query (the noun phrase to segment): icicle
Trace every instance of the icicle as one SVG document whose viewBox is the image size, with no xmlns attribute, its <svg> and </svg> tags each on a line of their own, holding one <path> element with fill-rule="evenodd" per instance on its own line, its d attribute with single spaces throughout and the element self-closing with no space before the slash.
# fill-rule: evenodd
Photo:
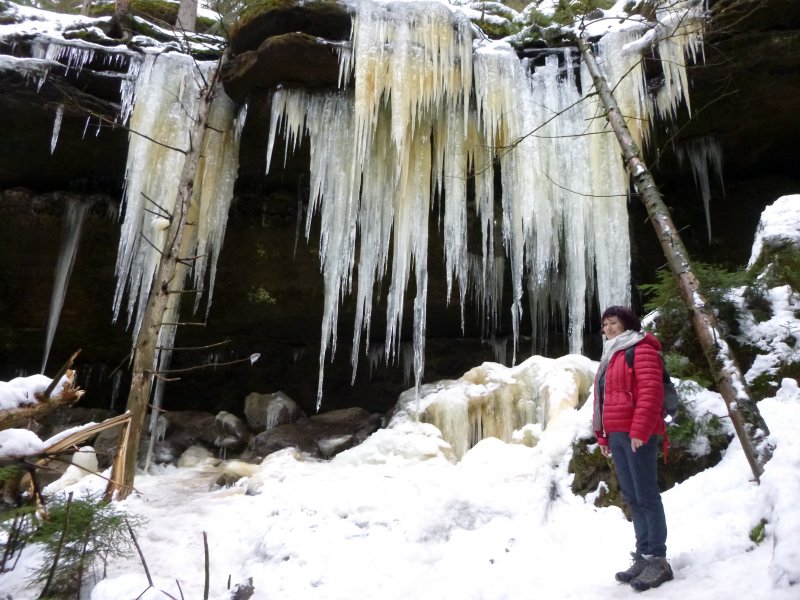
<svg viewBox="0 0 800 600">
<path fill-rule="evenodd" d="M 700 190 L 705 212 L 708 240 L 711 241 L 710 201 L 711 197 L 709 169 L 715 172 L 724 195 L 724 188 L 722 166 L 722 149 L 719 140 L 713 136 L 703 136 L 703 137 L 687 141 L 683 146 L 676 147 L 676 155 L 680 165 L 684 163 L 687 158 L 693 174 L 696 185 Z"/>
<path fill-rule="evenodd" d="M 613 304 L 630 305 L 630 242 L 626 231 L 628 220 L 627 206 L 628 176 L 621 160 L 618 143 L 604 116 L 603 109 L 596 97 L 592 96 L 585 101 L 585 118 L 588 123 L 588 166 L 591 174 L 590 189 L 594 196 L 589 224 L 593 241 L 597 296 L 601 309 Z M 639 59 L 622 54 L 621 48 L 632 39 L 630 32 L 611 33 L 602 38 L 598 52 L 610 87 L 616 88 L 615 95 L 628 100 L 620 109 L 623 114 L 633 116 L 627 122 L 632 124 L 646 120 L 643 77 Z M 643 140 L 646 135 L 645 129 L 634 126 L 632 134 Z M 581 73 L 581 81 L 592 81 L 584 66 Z M 592 89 L 584 89 L 584 95 L 591 93 Z"/>
<path fill-rule="evenodd" d="M 527 113 L 518 107 L 530 105 L 523 97 L 529 94 L 525 75 L 512 49 L 506 43 L 478 48 L 474 56 L 475 86 L 478 113 L 483 126 L 482 136 L 496 151 L 500 158 L 503 192 L 503 241 L 510 264 L 512 291 L 513 362 L 515 363 L 520 319 L 522 314 L 523 276 L 525 265 L 526 235 L 531 232 L 535 209 L 532 175 L 536 167 L 527 161 L 533 160 L 530 138 L 525 136 L 533 131 L 533 125 L 529 120 L 526 124 Z M 524 161 L 529 163 L 522 169 L 516 169 Z"/>
<path fill-rule="evenodd" d="M 128 71 L 125 77 L 123 77 L 120 83 L 120 108 L 118 118 L 119 122 L 124 124 L 128 122 L 133 109 L 139 76 L 148 74 L 140 72 L 143 65 L 147 65 L 148 70 L 152 68 L 152 61 L 148 58 L 139 58 L 138 56 L 131 59 L 128 65 Z M 152 57 L 153 55 L 145 55 Z"/>
<path fill-rule="evenodd" d="M 50 350 L 63 306 L 66 292 L 86 219 L 91 208 L 91 202 L 83 202 L 76 198 L 70 196 L 67 200 L 62 228 L 60 248 L 55 271 L 50 307 L 41 373 L 45 372 Z"/>
<path fill-rule="evenodd" d="M 495 360 L 498 363 L 505 366 L 507 361 L 507 351 L 508 339 L 507 337 L 497 338 L 492 337 L 490 342 Z"/>
<path fill-rule="evenodd" d="M 216 266 L 223 243 L 234 186 L 238 170 L 239 145 L 241 129 L 246 115 L 246 109 L 237 117 L 235 103 L 224 94 L 220 93 L 215 95 L 209 114 L 209 123 L 203 143 L 202 169 L 196 181 L 194 193 L 199 207 L 196 255 L 197 259 L 194 265 L 194 283 L 197 291 L 194 311 L 198 310 L 207 268 L 209 272 L 206 300 L 206 315 L 208 315 L 212 304 L 216 275 Z"/>
<path fill-rule="evenodd" d="M 367 357 L 369 365 L 369 373 L 371 378 L 374 372 L 381 363 L 383 362 L 384 358 L 385 349 L 383 344 L 369 344 L 368 346 Z"/>
<path fill-rule="evenodd" d="M 690 54 L 693 60 L 697 60 L 697 55 L 702 46 L 704 21 L 703 3 L 682 1 L 658 7 L 656 17 L 659 23 L 659 36 L 658 49 L 665 81 L 657 93 L 654 103 L 658 116 L 663 119 L 675 118 L 680 102 L 685 102 L 690 115 L 691 109 L 686 62 L 686 53 Z"/>
<path fill-rule="evenodd" d="M 87 63 L 91 62 L 94 57 L 94 49 L 83 46 L 63 43 L 52 42 L 49 43 L 45 52 L 44 58 L 50 60 L 57 61 L 66 60 L 65 76 L 69 74 L 70 69 L 74 69 L 77 75 Z"/>
<path fill-rule="evenodd" d="M 50 150 L 52 155 L 56 147 L 59 135 L 63 117 L 64 107 L 62 103 L 57 106 L 51 138 Z"/>
<path fill-rule="evenodd" d="M 110 411 L 114 411 L 121 387 L 123 371 L 118 369 L 113 373 L 112 384 L 112 390 L 109 408 Z"/>
<path fill-rule="evenodd" d="M 416 364 L 415 351 L 415 347 L 413 343 L 402 343 L 400 346 L 400 362 L 402 366 L 404 386 L 411 386 L 415 380 L 415 370 Z"/>
<path fill-rule="evenodd" d="M 503 257 L 496 257 L 487 265 L 486 255 L 469 254 L 469 280 L 470 298 L 473 304 L 478 306 L 480 312 L 481 328 L 481 338 L 486 339 L 492 338 L 498 330 L 499 322 L 500 306 L 503 290 L 505 261 Z"/>
</svg>

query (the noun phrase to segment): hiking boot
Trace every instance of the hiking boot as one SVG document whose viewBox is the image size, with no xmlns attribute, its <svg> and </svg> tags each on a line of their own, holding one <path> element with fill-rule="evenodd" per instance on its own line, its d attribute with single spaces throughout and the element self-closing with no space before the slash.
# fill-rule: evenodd
<svg viewBox="0 0 800 600">
<path fill-rule="evenodd" d="M 643 572 L 648 563 L 644 556 L 635 552 L 631 552 L 632 562 L 627 570 L 615 573 L 615 580 L 622 583 L 628 583 Z"/>
<path fill-rule="evenodd" d="M 641 574 L 630 580 L 631 587 L 638 591 L 642 591 L 657 587 L 664 582 L 673 579 L 673 572 L 666 558 L 662 557 L 647 557 L 645 567 Z"/>
</svg>

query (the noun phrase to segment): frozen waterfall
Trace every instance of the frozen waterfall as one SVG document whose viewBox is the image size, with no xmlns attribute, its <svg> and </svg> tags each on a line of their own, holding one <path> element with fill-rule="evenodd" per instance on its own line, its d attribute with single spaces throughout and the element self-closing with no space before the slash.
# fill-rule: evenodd
<svg viewBox="0 0 800 600">
<path fill-rule="evenodd" d="M 534 341 L 555 314 L 566 324 L 570 352 L 580 353 L 589 298 L 601 306 L 630 303 L 627 199 L 629 186 L 617 143 L 594 96 L 578 86 L 575 58 L 569 49 L 554 50 L 543 64 L 520 60 L 508 43 L 474 41 L 469 21 L 457 8 L 434 2 L 362 2 L 353 20 L 352 48 L 341 53 L 341 91 L 317 93 L 280 89 L 273 96 L 267 163 L 281 134 L 289 152 L 307 135 L 312 153 L 308 224 L 317 211 L 321 218 L 321 263 L 326 289 L 320 356 L 318 407 L 322 395 L 323 369 L 328 351 L 335 352 L 338 308 L 342 296 L 351 292 L 354 263 L 359 260 L 352 361 L 354 375 L 365 333 L 364 352 L 368 354 L 374 284 L 390 270 L 384 357 L 389 362 L 398 352 L 405 294 L 413 271 L 416 293 L 414 304 L 414 370 L 417 389 L 423 373 L 427 282 L 427 240 L 432 209 L 438 202 L 444 247 L 448 297 L 457 286 L 462 309 L 471 280 L 486 283 L 478 297 L 488 323 L 495 325 L 499 291 L 497 270 L 508 264 L 512 293 L 513 359 L 516 363 L 524 296 L 528 297 Z M 639 54 L 631 51 L 644 31 L 628 30 L 604 35 L 598 49 L 599 60 L 639 143 L 646 143 L 650 113 L 671 117 L 680 101 L 686 99 L 685 51 L 696 52 L 700 40 L 691 20 L 670 19 L 663 15 L 665 25 L 656 42 L 664 64 L 665 84 L 655 97 L 648 96 Z M 467 209 L 474 206 L 480 229 L 480 247 L 467 247 Z M 494 243 L 498 222 L 506 263 Z M 503 188 L 499 195 L 494 188 L 496 168 Z"/>
<path fill-rule="evenodd" d="M 578 86 L 570 49 L 554 51 L 542 65 L 519 60 L 507 43 L 475 43 L 468 20 L 456 9 L 435 2 L 392 3 L 362 2 L 353 21 L 352 48 L 341 55 L 342 91 L 317 94 L 281 89 L 274 93 L 266 170 L 279 135 L 283 135 L 290 152 L 304 135 L 311 141 L 311 187 L 308 220 L 318 211 L 322 219 L 321 260 L 326 285 L 318 399 L 322 395 L 323 368 L 328 349 L 335 351 L 338 302 L 351 288 L 354 262 L 358 259 L 357 307 L 352 359 L 355 374 L 363 331 L 369 338 L 374 283 L 384 277 L 391 248 L 391 281 L 387 305 L 386 360 L 396 355 L 403 318 L 403 298 L 413 269 L 417 293 L 414 303 L 414 350 L 417 387 L 422 376 L 427 278 L 427 235 L 432 204 L 439 200 L 449 294 L 457 285 L 462 308 L 470 280 L 496 281 L 497 250 L 494 246 L 496 221 L 500 223 L 512 290 L 513 362 L 517 355 L 523 297 L 527 294 L 534 336 L 557 313 L 567 326 L 570 352 L 581 352 L 588 297 L 596 297 L 599 306 L 629 303 L 628 177 L 619 158 L 619 150 L 597 101 Z M 698 33 L 689 23 L 664 16 L 664 25 L 657 43 L 664 61 L 665 85 L 654 99 L 648 96 L 638 53 L 630 51 L 644 31 L 624 31 L 603 36 L 598 57 L 640 144 L 646 142 L 650 113 L 670 116 L 686 96 L 685 51 L 698 49 Z M 467 247 L 467 211 L 473 210 L 480 225 L 480 248 Z M 482 308 L 490 316 L 498 305 L 497 288 L 488 284 L 479 295 Z M 498 167 L 503 192 L 495 198 L 494 177 Z M 473 255 L 480 256 L 480 275 L 476 275 Z M 467 196 L 468 180 L 474 181 L 472 197 Z"/>
<path fill-rule="evenodd" d="M 396 422 L 407 418 L 432 424 L 440 430 L 444 439 L 451 445 L 457 460 L 482 439 L 493 437 L 506 442 L 518 441 L 529 446 L 535 446 L 542 431 L 555 421 L 563 411 L 577 408 L 585 402 L 592 387 L 596 366 L 590 359 L 577 355 L 567 355 L 556 359 L 539 356 L 532 356 L 516 366 L 508 368 L 498 364 L 488 362 L 472 369 L 456 380 L 445 380 L 420 386 L 418 394 L 412 389 L 401 394 L 392 420 Z"/>
</svg>

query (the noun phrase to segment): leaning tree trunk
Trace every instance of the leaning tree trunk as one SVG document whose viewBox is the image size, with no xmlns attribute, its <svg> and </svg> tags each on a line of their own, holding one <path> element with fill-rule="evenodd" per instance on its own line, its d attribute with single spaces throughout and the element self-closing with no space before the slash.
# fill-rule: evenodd
<svg viewBox="0 0 800 600">
<path fill-rule="evenodd" d="M 109 32 L 109 36 L 116 39 L 126 39 L 130 37 L 131 11 L 131 0 L 116 0 L 114 7 L 114 12 L 111 21 L 111 27 Z"/>
<path fill-rule="evenodd" d="M 769 431 L 754 400 L 750 396 L 734 356 L 720 331 L 715 314 L 700 291 L 700 283 L 692 269 L 688 253 L 672 220 L 652 176 L 640 155 L 639 149 L 628 129 L 607 83 L 600 70 L 590 45 L 584 37 L 578 39 L 579 48 L 605 110 L 605 115 L 615 134 L 621 147 L 626 165 L 654 226 L 670 268 L 678 281 L 681 297 L 691 313 L 693 326 L 717 386 L 726 404 L 731 420 L 756 480 L 760 480 L 763 464 L 770 458 L 772 449 L 766 441 Z"/>
<path fill-rule="evenodd" d="M 180 0 L 179 9 L 175 27 L 180 32 L 189 33 L 195 31 L 198 6 L 197 0 Z"/>
<path fill-rule="evenodd" d="M 124 499 L 133 489 L 138 453 L 155 373 L 157 343 L 170 297 L 182 290 L 185 271 L 180 268 L 180 262 L 188 259 L 180 255 L 192 198 L 195 178 L 200 163 L 202 144 L 217 78 L 216 71 L 200 91 L 197 114 L 189 135 L 189 145 L 185 155 L 175 206 L 152 288 L 148 297 L 139 332 L 135 341 L 132 380 L 126 409 L 131 415 L 130 426 L 123 429 L 118 438 L 111 476 L 105 495 L 107 499 Z"/>
</svg>

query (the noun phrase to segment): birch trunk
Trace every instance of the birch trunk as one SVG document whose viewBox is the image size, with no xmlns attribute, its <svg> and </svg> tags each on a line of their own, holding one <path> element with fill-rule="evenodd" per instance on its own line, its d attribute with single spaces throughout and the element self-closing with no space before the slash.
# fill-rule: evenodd
<svg viewBox="0 0 800 600">
<path fill-rule="evenodd" d="M 217 77 L 215 73 L 200 92 L 197 115 L 189 136 L 189 142 L 180 176 L 180 184 L 163 251 L 156 274 L 155 281 L 148 298 L 141 325 L 134 347 L 133 374 L 126 409 L 131 415 L 129 427 L 123 428 L 119 436 L 109 484 L 105 492 L 106 499 L 124 499 L 132 491 L 137 463 L 138 451 L 144 428 L 145 419 L 153 385 L 157 346 L 160 332 L 171 295 L 179 294 L 183 287 L 187 270 L 182 262 L 181 249 L 190 210 L 195 178 L 200 163 L 202 144 Z"/>
<path fill-rule="evenodd" d="M 708 363 L 716 385 L 725 402 L 732 422 L 756 481 L 760 480 L 763 465 L 770 458 L 772 450 L 766 440 L 769 431 L 754 400 L 750 396 L 734 356 L 720 331 L 713 309 L 702 295 L 699 282 L 692 269 L 690 258 L 652 176 L 641 156 L 639 149 L 630 133 L 587 40 L 581 36 L 578 42 L 580 50 L 604 109 L 605 115 L 615 134 L 622 150 L 624 161 L 649 215 L 669 265 L 678 282 L 681 296 L 691 315 L 693 327 Z"/>
</svg>

